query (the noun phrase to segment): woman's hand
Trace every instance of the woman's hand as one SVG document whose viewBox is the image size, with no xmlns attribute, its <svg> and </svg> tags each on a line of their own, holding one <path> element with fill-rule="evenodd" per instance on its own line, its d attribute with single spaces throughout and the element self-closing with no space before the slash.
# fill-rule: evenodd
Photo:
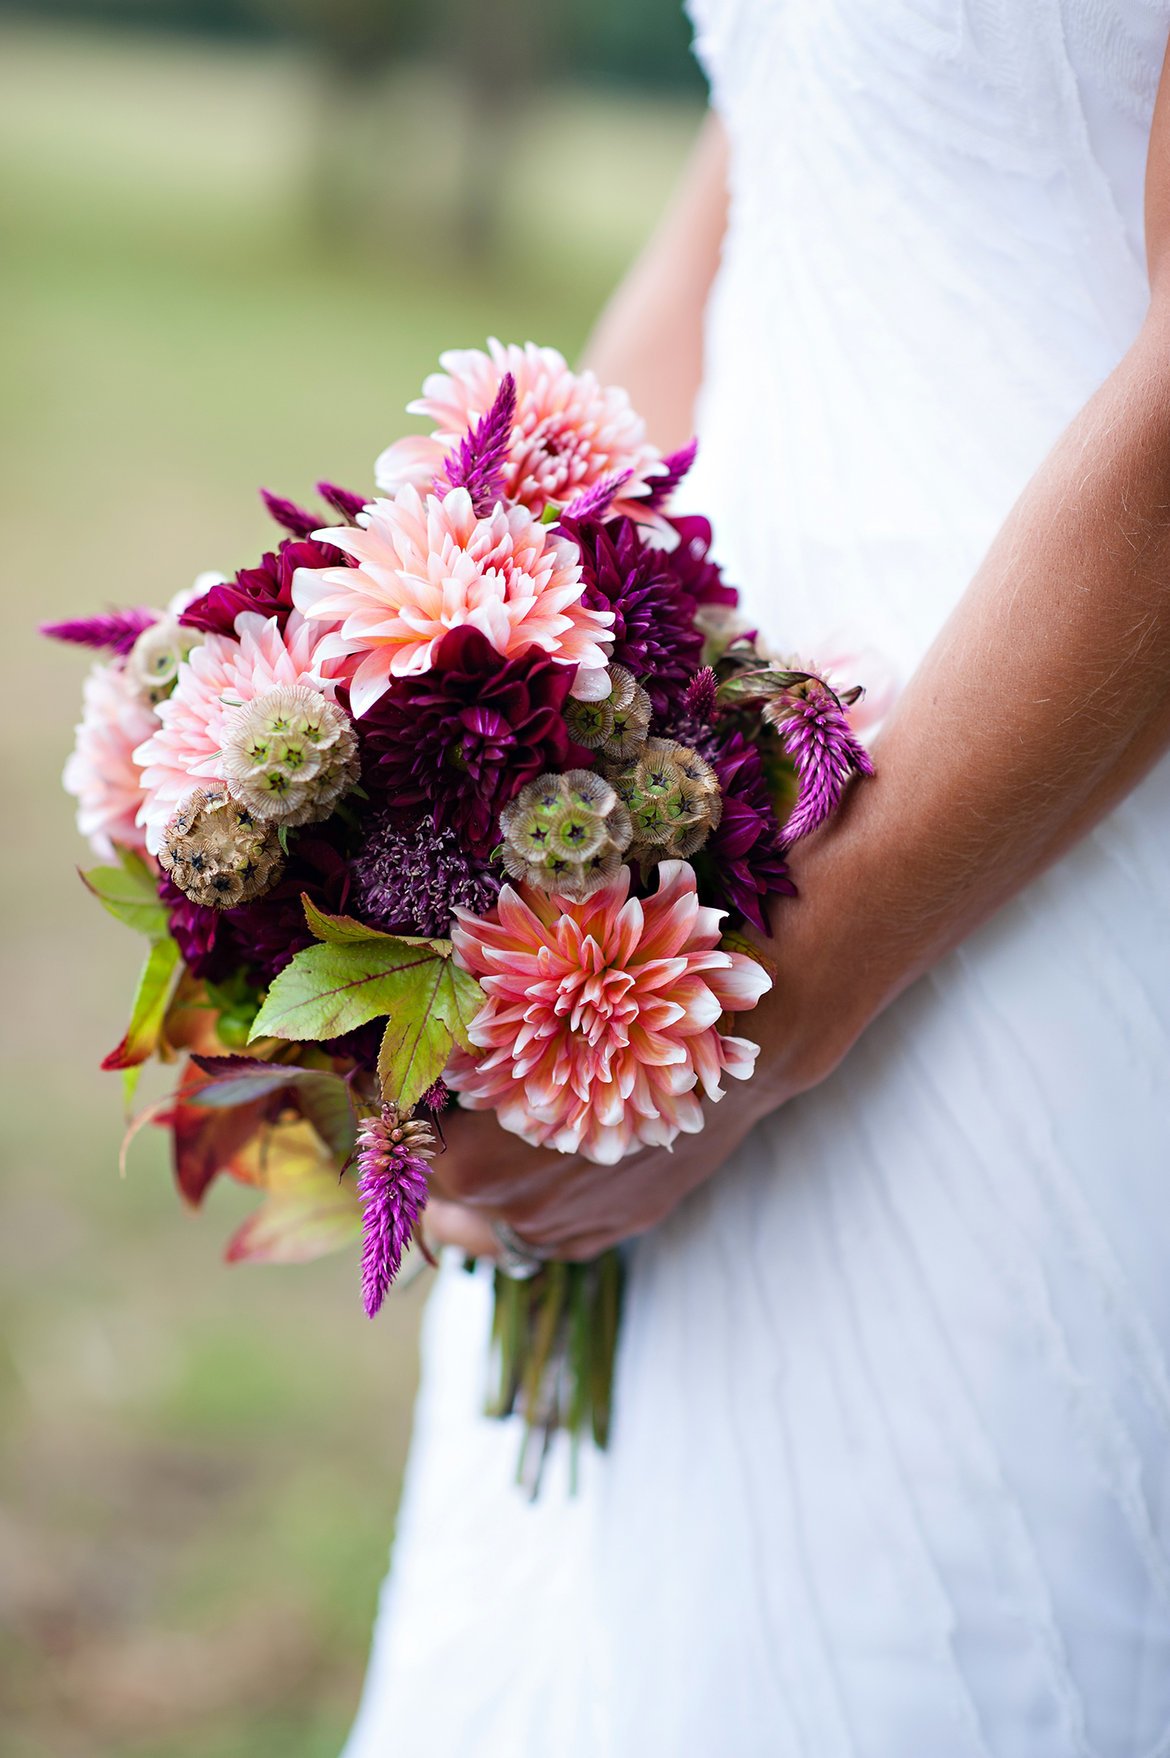
<svg viewBox="0 0 1170 1758">
<path fill-rule="evenodd" d="M 432 1197 L 425 1215 L 426 1237 L 435 1244 L 454 1244 L 477 1256 L 497 1255 L 492 1221 L 503 1220 L 538 1253 L 562 1259 L 585 1259 L 658 1224 L 693 1190 L 717 1172 L 759 1120 L 792 1095 L 816 1083 L 837 1063 L 855 1034 L 847 1009 L 826 1006 L 812 962 L 801 949 L 802 899 L 777 899 L 778 936 L 772 941 L 756 940 L 763 962 L 778 969 L 775 986 L 752 1010 L 735 1016 L 733 1031 L 761 1045 L 756 1071 L 746 1083 L 725 1077 L 723 1099 L 703 1104 L 704 1128 L 695 1135 L 679 1135 L 671 1149 L 647 1148 L 609 1167 L 550 1149 L 533 1149 L 502 1129 L 491 1112 L 451 1111 L 442 1119 L 446 1147 L 431 1164 Z"/>
</svg>

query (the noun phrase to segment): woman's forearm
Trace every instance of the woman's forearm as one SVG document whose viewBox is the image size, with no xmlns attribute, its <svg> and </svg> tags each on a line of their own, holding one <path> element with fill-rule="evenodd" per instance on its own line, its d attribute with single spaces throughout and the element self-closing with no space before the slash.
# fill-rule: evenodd
<svg viewBox="0 0 1170 1758">
<path fill-rule="evenodd" d="M 706 120 L 673 199 L 651 239 L 604 310 L 583 359 L 604 382 L 623 385 L 647 423 L 651 439 L 665 452 L 688 441 L 694 430 L 694 405 L 701 377 L 703 312 L 717 266 L 726 220 L 726 143 L 721 123 L 712 113 Z"/>
<path fill-rule="evenodd" d="M 1170 743 L 1170 323 L 1155 309 L 1136 345 L 1066 433 L 1013 510 L 983 566 L 903 694 L 876 747 L 877 779 L 857 786 L 842 820 L 799 852 L 794 866 L 802 897 L 776 906 L 782 972 L 792 959 L 809 961 L 828 1006 L 841 1006 L 840 1025 L 823 1030 L 814 1057 L 830 1066 L 869 1018 L 1070 846 L 1130 790 Z"/>
</svg>

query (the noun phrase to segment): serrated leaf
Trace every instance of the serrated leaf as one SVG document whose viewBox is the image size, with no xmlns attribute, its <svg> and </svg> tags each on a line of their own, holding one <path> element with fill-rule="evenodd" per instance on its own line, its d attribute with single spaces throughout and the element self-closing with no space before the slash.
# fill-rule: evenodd
<svg viewBox="0 0 1170 1758">
<path fill-rule="evenodd" d="M 388 1016 L 402 997 L 411 972 L 434 964 L 436 955 L 428 949 L 409 946 L 387 938 L 315 945 L 300 951 L 276 977 L 251 1029 L 249 1041 L 265 1035 L 299 1041 L 329 1040 L 353 1030 L 375 1018 Z"/>
<path fill-rule="evenodd" d="M 477 978 L 450 960 L 445 966 L 445 981 L 439 997 L 443 1018 L 455 1042 L 468 1053 L 476 1049 L 470 1037 L 470 1025 L 485 1003 L 485 996 Z"/>
<path fill-rule="evenodd" d="M 347 1245 L 361 1234 L 361 1209 L 352 1181 L 338 1179 L 337 1164 L 310 1126 L 300 1121 L 278 1125 L 266 1131 L 262 1149 L 266 1198 L 233 1236 L 224 1253 L 229 1262 L 293 1263 L 310 1261 Z"/>
<path fill-rule="evenodd" d="M 349 944 L 369 940 L 388 940 L 396 937 L 347 915 L 336 915 L 320 910 L 306 893 L 302 893 L 301 901 L 309 931 L 320 941 L 331 944 Z"/>
<path fill-rule="evenodd" d="M 130 850 L 123 849 L 119 851 L 120 865 L 94 868 L 80 875 L 84 883 L 112 916 L 152 939 L 161 939 L 168 932 L 168 912 L 158 896 L 156 878 L 143 858 Z"/>
<path fill-rule="evenodd" d="M 390 1015 L 379 1056 L 378 1068 L 384 1097 L 409 1111 L 444 1071 L 454 1041 L 470 1049 L 468 1026 L 485 999 L 476 980 L 441 953 L 432 957 L 427 965 L 411 971 L 403 983 L 401 995 Z"/>
<path fill-rule="evenodd" d="M 450 1055 L 453 1036 L 432 1005 L 422 1014 L 403 1008 L 389 1018 L 379 1053 L 378 1070 L 383 1096 L 397 1104 L 403 1112 L 410 1110 L 441 1075 Z M 436 970 L 436 989 L 441 978 L 442 970 Z"/>
<path fill-rule="evenodd" d="M 118 1046 L 103 1059 L 102 1067 L 107 1070 L 125 1069 L 146 1061 L 157 1047 L 180 957 L 177 943 L 169 935 L 153 942 L 139 981 L 126 1034 Z"/>
</svg>

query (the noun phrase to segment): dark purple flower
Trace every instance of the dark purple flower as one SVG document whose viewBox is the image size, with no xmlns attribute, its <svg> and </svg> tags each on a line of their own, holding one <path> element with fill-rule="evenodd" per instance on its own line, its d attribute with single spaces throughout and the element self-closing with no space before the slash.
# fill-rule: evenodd
<svg viewBox="0 0 1170 1758">
<path fill-rule="evenodd" d="M 39 632 L 43 635 L 64 642 L 94 649 L 103 649 L 124 657 L 132 650 L 140 634 L 158 621 L 157 613 L 145 607 L 138 608 L 86 618 L 40 624 Z"/>
<path fill-rule="evenodd" d="M 701 752 L 716 768 L 724 801 L 721 820 L 694 861 L 700 874 L 704 898 L 730 911 L 733 918 L 744 918 L 763 932 L 771 932 L 763 906 L 768 897 L 777 894 L 794 895 L 796 889 L 789 876 L 784 857 L 784 845 L 757 746 L 748 743 L 739 731 L 709 735 Z"/>
<path fill-rule="evenodd" d="M 266 508 L 273 520 L 287 530 L 295 537 L 306 538 L 322 524 L 322 520 L 313 513 L 287 499 L 277 496 L 267 489 L 261 488 L 260 493 Z"/>
<path fill-rule="evenodd" d="M 222 982 L 242 963 L 225 912 L 198 904 L 189 899 L 165 876 L 159 884 L 159 897 L 169 909 L 169 929 L 178 946 L 184 963 L 195 977 L 208 982 Z"/>
<path fill-rule="evenodd" d="M 720 569 L 710 556 L 713 533 L 710 521 L 698 515 L 671 518 L 668 522 L 677 536 L 677 544 L 669 554 L 673 573 L 681 590 L 694 600 L 697 606 L 712 605 L 734 607 L 738 602 L 738 590 L 723 581 Z"/>
<path fill-rule="evenodd" d="M 333 546 L 310 539 L 288 539 L 282 541 L 275 552 L 266 553 L 258 566 L 239 570 L 233 580 L 212 586 L 205 595 L 188 606 L 179 619 L 182 625 L 208 633 L 234 635 L 235 618 L 242 612 L 249 611 L 265 616 L 276 616 L 283 628 L 292 609 L 292 580 L 296 569 L 301 567 L 314 569 L 344 565 L 347 558 Z"/>
<path fill-rule="evenodd" d="M 226 911 L 194 904 L 167 879 L 160 881 L 159 896 L 169 909 L 169 926 L 187 966 L 201 980 L 221 983 L 235 970 L 246 967 L 262 982 L 269 982 L 299 951 L 314 943 L 306 923 L 301 896 L 305 894 L 326 913 L 343 913 L 349 896 L 349 867 L 344 855 L 334 839 L 338 833 L 332 825 L 299 834 L 277 884 L 259 898 Z"/>
<path fill-rule="evenodd" d="M 580 550 L 586 586 L 584 601 L 589 607 L 614 612 L 612 661 L 628 669 L 650 696 L 656 715 L 666 716 L 700 661 L 704 638 L 694 622 L 698 601 L 682 581 L 674 553 L 644 542 L 635 523 L 626 516 L 607 521 L 561 521 L 561 528 L 576 541 Z"/>
<path fill-rule="evenodd" d="M 464 848 L 452 829 L 438 829 L 429 815 L 411 823 L 395 806 L 368 817 L 363 827 L 363 841 L 352 862 L 353 914 L 388 932 L 448 937 L 455 907 L 463 907 L 478 915 L 487 912 L 499 894 L 500 879 L 485 862 Z"/>
<path fill-rule="evenodd" d="M 439 828 L 453 828 L 479 852 L 491 846 L 500 809 L 528 782 L 542 772 L 590 762 L 590 756 L 571 741 L 562 714 L 575 671 L 533 646 L 509 660 L 501 656 L 478 629 L 465 624 L 449 631 L 438 647 L 431 670 L 420 676 L 398 679 L 357 726 L 365 747 L 365 784 L 400 808 L 429 808 Z"/>
<path fill-rule="evenodd" d="M 799 778 L 800 790 L 795 807 L 783 826 L 783 838 L 788 845 L 814 831 L 837 809 L 852 774 L 873 775 L 874 767 L 870 756 L 851 729 L 847 715 L 834 693 L 814 678 L 802 697 L 780 698 L 766 710 L 766 718 L 774 725 Z"/>
<path fill-rule="evenodd" d="M 305 895 L 326 914 L 344 913 L 349 900 L 350 877 L 348 861 L 337 843 L 345 828 L 335 820 L 327 826 L 310 826 L 292 841 L 290 854 L 278 883 L 260 897 L 223 913 L 237 951 L 237 962 L 248 965 L 261 982 L 269 982 L 300 951 L 315 943 L 305 920 L 302 899 Z"/>
<path fill-rule="evenodd" d="M 435 479 L 435 492 L 441 496 L 453 488 L 463 487 L 469 492 L 477 517 L 486 516 L 503 496 L 503 467 L 507 459 L 516 409 L 516 380 L 509 371 L 502 376 L 493 403 L 486 413 L 460 442 L 458 447 L 446 456 Z"/>
<path fill-rule="evenodd" d="M 682 711 L 685 717 L 705 727 L 711 727 L 715 715 L 718 681 L 716 674 L 710 666 L 703 666 L 690 679 L 683 696 Z"/>
<path fill-rule="evenodd" d="M 330 482 L 324 480 L 317 483 L 317 492 L 348 522 L 353 523 L 368 502 L 369 497 L 360 495 Z"/>
<path fill-rule="evenodd" d="M 399 1270 L 402 1257 L 428 1198 L 427 1161 L 431 1156 L 434 1135 L 430 1125 L 420 1120 L 402 1121 L 394 1106 L 383 1105 L 379 1114 L 365 1120 L 359 1127 L 356 1160 L 358 1169 L 357 1190 L 362 1206 L 363 1242 L 361 1278 L 363 1301 L 367 1315 L 374 1318 Z"/>
</svg>

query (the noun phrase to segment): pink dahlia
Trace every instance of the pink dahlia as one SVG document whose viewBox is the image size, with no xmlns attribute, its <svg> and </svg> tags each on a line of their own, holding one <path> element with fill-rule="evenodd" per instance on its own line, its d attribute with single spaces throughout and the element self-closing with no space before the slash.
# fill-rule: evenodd
<svg viewBox="0 0 1170 1758">
<path fill-rule="evenodd" d="M 434 424 L 432 436 L 410 436 L 391 445 L 378 459 L 375 469 L 378 486 L 391 495 L 407 484 L 426 490 L 448 454 L 490 409 L 506 373 L 513 375 L 516 387 L 516 404 L 509 446 L 501 477 L 504 496 L 539 513 L 549 501 L 562 505 L 611 477 L 624 477 L 623 497 L 642 494 L 661 461 L 624 389 L 602 386 L 592 372 L 574 373 L 556 350 L 531 344 L 505 346 L 492 337 L 487 350 L 452 350 L 439 357 L 444 371 L 427 377 L 421 398 L 408 405 L 410 413 L 429 417 Z"/>
<path fill-rule="evenodd" d="M 445 1078 L 471 1109 L 495 1108 L 502 1126 L 528 1141 L 611 1165 L 640 1144 L 668 1147 L 680 1132 L 695 1133 L 703 1127 L 698 1087 L 713 1101 L 722 1097 L 721 1074 L 749 1078 L 759 1047 L 717 1030 L 722 1014 L 754 1006 L 771 982 L 755 959 L 719 948 L 720 912 L 700 905 L 690 865 L 669 860 L 658 867 L 658 893 L 644 900 L 629 897 L 629 869 L 583 903 L 504 886 L 495 909 L 482 918 L 457 909 L 453 939 L 460 962 L 481 980 L 487 999 L 469 1030 L 480 1057 L 457 1050 Z"/>
<path fill-rule="evenodd" d="M 155 728 L 135 752 L 135 761 L 142 765 L 142 797 L 138 823 L 145 826 L 147 848 L 157 854 L 163 831 L 177 805 L 205 779 L 225 781 L 222 751 L 225 726 L 234 711 L 280 685 L 307 685 L 332 701 L 337 684 L 325 675 L 320 631 L 293 612 L 281 627 L 281 618 L 245 612 L 236 617 L 236 635 L 209 634 L 181 665 L 173 694 L 159 705 Z"/>
<path fill-rule="evenodd" d="M 307 618 L 341 626 L 321 642 L 320 653 L 356 660 L 349 689 L 355 714 L 361 716 L 388 690 L 392 678 L 426 673 L 447 631 L 465 625 L 479 630 L 498 653 L 508 658 L 533 646 L 581 670 L 580 689 L 589 689 L 588 676 L 604 681 L 613 614 L 583 605 L 584 584 L 576 545 L 545 528 L 526 508 L 496 506 L 488 516 L 478 517 L 466 488 L 424 498 L 410 485 L 390 499 L 372 501 L 355 525 L 316 533 L 353 558 L 353 566 L 298 571 L 293 582 L 293 603 Z"/>
<path fill-rule="evenodd" d="M 158 727 L 158 717 L 120 661 L 94 666 L 84 684 L 83 717 L 76 730 L 76 743 L 64 769 L 64 787 L 78 799 L 77 825 L 97 855 L 109 860 L 115 854 L 114 844 L 142 851 L 146 843 L 137 816 L 143 800 L 143 774 L 132 753 Z"/>
</svg>

